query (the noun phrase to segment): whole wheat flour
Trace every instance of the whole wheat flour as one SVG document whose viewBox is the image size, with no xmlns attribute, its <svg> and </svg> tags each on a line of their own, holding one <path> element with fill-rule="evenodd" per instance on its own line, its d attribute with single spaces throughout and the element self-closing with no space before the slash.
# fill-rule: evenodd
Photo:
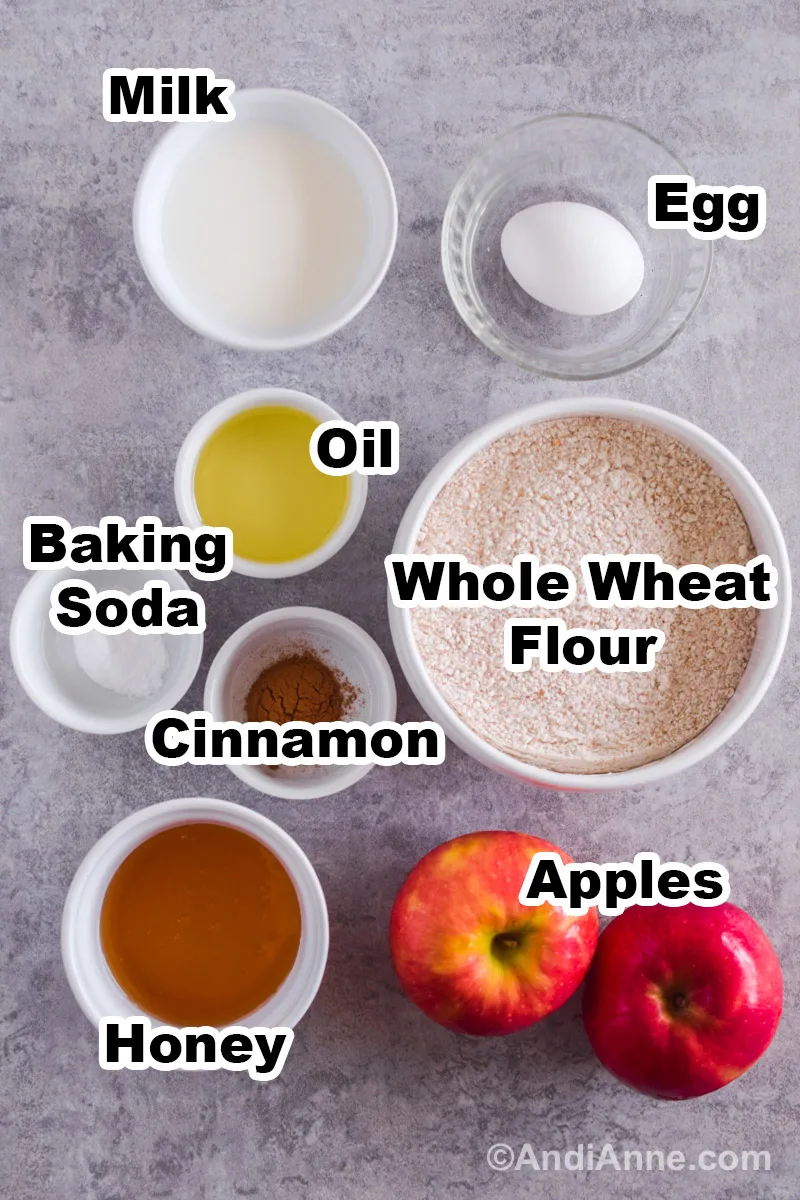
<svg viewBox="0 0 800 1200">
<path fill-rule="evenodd" d="M 755 638 L 756 614 L 752 609 L 594 609 L 588 604 L 580 573 L 581 555 L 657 553 L 670 565 L 745 563 L 756 554 L 745 519 L 727 485 L 696 453 L 664 433 L 622 419 L 579 417 L 531 424 L 490 444 L 456 473 L 441 490 L 426 514 L 414 552 L 462 554 L 474 564 L 511 563 L 517 554 L 537 554 L 541 563 L 562 563 L 573 571 L 579 584 L 575 602 L 555 613 L 539 609 L 419 608 L 413 611 L 413 630 L 425 667 L 446 701 L 475 733 L 493 746 L 520 759 L 558 771 L 593 773 L 623 770 L 662 758 L 699 734 L 725 706 L 745 671 Z M 562 617 L 569 628 L 658 628 L 665 632 L 665 643 L 649 673 L 545 672 L 535 663 L 529 672 L 514 674 L 503 666 L 503 624 L 512 615 Z"/>
</svg>

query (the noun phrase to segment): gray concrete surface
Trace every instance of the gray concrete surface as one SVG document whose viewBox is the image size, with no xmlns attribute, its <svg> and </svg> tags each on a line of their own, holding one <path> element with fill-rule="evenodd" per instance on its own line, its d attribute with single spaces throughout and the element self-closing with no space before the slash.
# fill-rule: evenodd
<svg viewBox="0 0 800 1200">
<path fill-rule="evenodd" d="M 109 514 L 174 516 L 170 476 L 184 431 L 214 402 L 241 389 L 272 382 L 322 395 L 351 419 L 395 418 L 403 431 L 402 471 L 373 483 L 362 527 L 341 555 L 310 576 L 273 585 L 237 577 L 204 588 L 210 623 L 203 669 L 187 700 L 200 703 L 205 666 L 232 629 L 265 608 L 297 602 L 329 606 L 362 623 L 391 655 L 381 566 L 404 506 L 426 470 L 458 438 L 485 420 L 541 398 L 593 391 L 658 404 L 699 422 L 739 454 L 766 488 L 794 551 L 800 534 L 798 365 L 800 10 L 794 0 L 649 0 L 536 6 L 516 0 L 382 0 L 233 2 L 4 0 L 2 6 L 0 423 L 3 629 L 22 584 L 21 523 L 27 513 L 58 513 L 79 524 Z M 0 699 L 2 834 L 0 846 L 0 1194 L 10 1200 L 225 1200 L 238 1196 L 318 1200 L 526 1196 L 794 1198 L 798 1192 L 797 1118 L 800 1110 L 798 880 L 798 650 L 793 639 L 778 680 L 747 728 L 709 762 L 664 786 L 594 798 L 531 790 L 497 778 L 452 748 L 442 768 L 376 770 L 350 793 L 301 806 L 260 798 L 222 768 L 161 768 L 147 758 L 140 733 L 103 740 L 54 725 L 24 698 L 2 649 Z M 388 959 L 386 933 L 391 901 L 406 871 L 423 852 L 449 836 L 488 825 L 532 830 L 594 860 L 622 859 L 645 847 L 677 860 L 719 859 L 731 869 L 734 897 L 762 922 L 782 956 L 788 1008 L 770 1054 L 748 1077 L 710 1099 L 670 1107 L 621 1089 L 593 1058 L 574 1002 L 541 1026 L 503 1041 L 462 1040 L 430 1023 L 401 996 Z M 303 88 L 340 106 L 362 124 L 383 150 L 396 184 L 402 222 L 396 258 L 378 297 L 349 329 L 315 349 L 270 357 L 225 350 L 185 330 L 151 294 L 135 256 L 129 219 L 134 185 L 158 126 L 106 124 L 101 117 L 100 82 L 105 66 L 208 66 L 242 86 L 268 84 Z M 493 358 L 460 323 L 445 292 L 438 261 L 439 222 L 459 168 L 484 139 L 528 115 L 566 109 L 606 111 L 636 121 L 678 151 L 703 183 L 760 183 L 770 198 L 767 232 L 752 244 L 719 243 L 709 292 L 688 329 L 657 360 L 616 380 L 577 387 L 528 376 Z M 71 997 L 59 958 L 59 915 L 72 874 L 86 851 L 111 824 L 141 806 L 182 793 L 218 795 L 265 811 L 299 840 L 319 870 L 333 919 L 329 970 L 279 1083 L 263 1086 L 235 1074 L 104 1074 L 97 1065 L 96 1037 Z M 769 1150 L 772 1170 L 654 1174 L 490 1172 L 485 1151 L 495 1141 L 544 1149 L 610 1142 L 621 1148 Z M 421 714 L 399 678 L 401 720 Z"/>
</svg>

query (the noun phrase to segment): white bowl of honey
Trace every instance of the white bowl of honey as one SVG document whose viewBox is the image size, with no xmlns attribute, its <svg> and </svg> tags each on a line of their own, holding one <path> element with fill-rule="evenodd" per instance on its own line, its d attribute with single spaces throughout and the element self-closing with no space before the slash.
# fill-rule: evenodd
<svg viewBox="0 0 800 1200">
<path fill-rule="evenodd" d="M 89 852 L 78 869 L 69 890 L 62 919 L 62 955 L 70 987 L 85 1014 L 97 1027 L 102 1018 L 146 1016 L 173 1027 L 294 1027 L 310 1006 L 321 983 L 327 959 L 329 936 L 326 902 L 314 868 L 297 843 L 275 823 L 247 808 L 217 799 L 189 798 L 166 801 L 138 811 L 114 826 Z"/>
</svg>

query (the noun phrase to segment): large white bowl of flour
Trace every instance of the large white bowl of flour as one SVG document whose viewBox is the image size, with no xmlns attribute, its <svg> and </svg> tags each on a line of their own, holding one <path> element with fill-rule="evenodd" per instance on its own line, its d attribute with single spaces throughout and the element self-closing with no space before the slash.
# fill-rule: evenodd
<svg viewBox="0 0 800 1200">
<path fill-rule="evenodd" d="M 785 645 L 791 608 L 790 568 L 783 536 L 768 500 L 746 468 L 719 442 L 692 423 L 662 410 L 624 400 L 587 398 L 546 402 L 499 419 L 469 435 L 438 463 L 418 489 L 400 522 L 394 553 L 461 554 L 472 564 L 511 563 L 518 553 L 570 566 L 580 585 L 575 603 L 556 613 L 514 608 L 397 608 L 389 601 L 391 629 L 400 664 L 419 702 L 458 747 L 492 768 L 542 786 L 581 791 L 607 790 L 659 781 L 701 761 L 728 740 L 752 714 L 774 677 Z M 580 584 L 579 558 L 585 554 L 657 553 L 670 565 L 744 563 L 756 555 L 767 554 L 778 572 L 778 602 L 772 609 L 591 609 Z M 502 628 L 508 616 L 561 616 L 569 627 L 656 627 L 667 635 L 652 673 L 544 672 L 537 665 L 522 674 L 506 671 L 502 659 Z"/>
</svg>

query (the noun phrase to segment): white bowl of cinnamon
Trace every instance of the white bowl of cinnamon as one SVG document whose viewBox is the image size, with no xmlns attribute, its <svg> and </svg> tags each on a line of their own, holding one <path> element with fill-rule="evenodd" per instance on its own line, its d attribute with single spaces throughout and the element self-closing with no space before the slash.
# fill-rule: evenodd
<svg viewBox="0 0 800 1200">
<path fill-rule="evenodd" d="M 208 670 L 203 705 L 215 721 L 270 722 L 276 723 L 358 721 L 370 724 L 395 720 L 396 694 L 391 668 L 377 643 L 355 623 L 337 613 L 313 607 L 291 607 L 260 614 L 237 630 L 222 646 Z M 343 790 L 367 775 L 373 763 L 356 764 L 269 766 L 228 763 L 229 769 L 246 784 L 263 793 L 292 800 L 317 799 Z"/>
</svg>

